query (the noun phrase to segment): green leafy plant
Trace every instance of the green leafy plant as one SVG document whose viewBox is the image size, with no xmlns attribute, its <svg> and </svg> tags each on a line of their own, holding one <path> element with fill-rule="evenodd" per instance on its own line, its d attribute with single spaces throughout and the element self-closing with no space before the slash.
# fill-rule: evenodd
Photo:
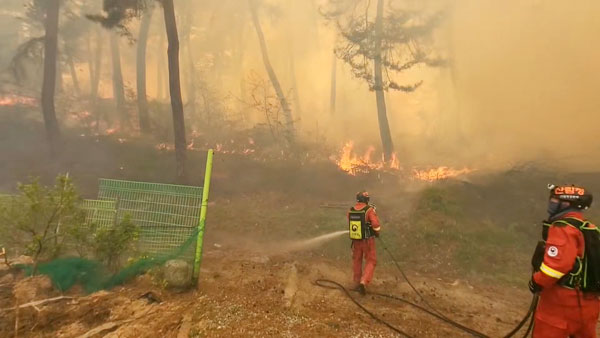
<svg viewBox="0 0 600 338">
<path fill-rule="evenodd" d="M 80 198 L 70 178 L 66 175 L 60 175 L 56 178 L 54 186 L 43 186 L 36 177 L 28 184 L 18 184 L 19 195 L 4 198 L 4 202 L 0 204 L 0 236 L 13 246 L 23 248 L 25 254 L 31 255 L 33 259 L 33 274 L 37 273 L 37 265 L 40 260 L 56 258 L 64 248 L 64 243 L 70 228 L 83 224 L 85 217 L 84 212 L 78 207 Z"/>
<path fill-rule="evenodd" d="M 94 235 L 98 227 L 96 223 L 86 224 L 83 223 L 78 225 L 71 227 L 67 229 L 68 235 L 68 241 L 70 245 L 77 253 L 81 258 L 89 258 L 89 256 L 93 254 L 94 240 Z"/>
<path fill-rule="evenodd" d="M 135 246 L 139 238 L 140 231 L 138 226 L 131 221 L 130 215 L 125 215 L 121 221 L 113 226 L 109 227 L 98 227 L 95 231 L 92 245 L 96 259 L 101 260 L 110 270 L 116 270 L 120 267 L 124 254 L 135 250 Z"/>
</svg>

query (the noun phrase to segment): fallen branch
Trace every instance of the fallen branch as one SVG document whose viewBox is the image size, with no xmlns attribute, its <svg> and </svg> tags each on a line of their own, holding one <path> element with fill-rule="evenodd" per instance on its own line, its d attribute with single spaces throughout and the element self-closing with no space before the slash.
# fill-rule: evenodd
<svg viewBox="0 0 600 338">
<path fill-rule="evenodd" d="M 15 318 L 14 333 L 14 337 L 17 338 L 18 338 L 19 330 L 19 311 L 20 307 L 18 305 L 18 300 L 15 300 L 16 307 L 15 305 L 14 309 L 15 307 Z"/>
<path fill-rule="evenodd" d="M 18 308 L 34 307 L 35 308 L 39 305 L 47 304 L 48 303 L 66 299 L 73 299 L 73 297 L 61 296 L 58 297 L 31 302 L 24 304 L 23 304 L 17 307 L 15 305 L 15 307 L 0 309 L 0 311 L 6 311 L 15 310 Z"/>
<path fill-rule="evenodd" d="M 77 337 L 78 338 L 88 338 L 100 333 L 104 331 L 111 330 L 115 329 L 120 326 L 134 321 L 139 319 L 147 315 L 156 313 L 158 310 L 152 307 L 145 312 L 131 319 L 109 322 L 101 325 L 91 330 L 84 334 Z"/>
<path fill-rule="evenodd" d="M 78 337 L 79 338 L 88 338 L 105 331 L 114 329 L 123 324 L 125 324 L 134 321 L 134 319 L 127 319 L 129 320 L 124 320 L 106 323 L 99 326 Z"/>
<path fill-rule="evenodd" d="M 11 268 L 11 266 L 9 262 L 8 263 L 8 258 L 6 254 L 5 248 L 3 246 L 2 249 L 0 253 L 0 257 L 2 257 L 4 258 L 4 262 L 7 267 L 10 268 Z"/>
</svg>

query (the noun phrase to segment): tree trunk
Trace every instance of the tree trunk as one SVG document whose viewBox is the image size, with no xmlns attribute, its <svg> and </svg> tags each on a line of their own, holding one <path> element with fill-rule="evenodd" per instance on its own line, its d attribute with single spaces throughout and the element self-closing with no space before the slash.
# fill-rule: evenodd
<svg viewBox="0 0 600 338">
<path fill-rule="evenodd" d="M 59 94 L 63 92 L 63 82 L 61 65 L 60 58 L 60 52 L 58 49 L 58 45 L 57 48 L 57 53 L 56 60 L 57 58 L 56 71 L 56 84 L 55 93 Z"/>
<path fill-rule="evenodd" d="M 333 52 L 332 61 L 331 79 L 330 96 L 330 112 L 333 116 L 334 115 L 336 111 L 336 107 L 337 81 L 337 57 L 335 53 L 336 52 Z"/>
<path fill-rule="evenodd" d="M 95 29 L 96 35 L 96 50 L 92 49 L 91 35 L 88 40 L 88 51 L 89 55 L 88 60 L 88 66 L 90 81 L 90 103 L 96 119 L 96 132 L 99 132 L 100 116 L 97 107 L 98 90 L 101 76 L 102 60 L 103 44 L 101 36 L 101 31 L 97 28 Z"/>
<path fill-rule="evenodd" d="M 290 48 L 290 76 L 292 84 L 294 99 L 294 105 L 296 110 L 296 114 L 297 118 L 302 116 L 302 111 L 300 99 L 299 95 L 299 91 L 296 78 L 295 61 L 293 50 L 294 49 Z"/>
<path fill-rule="evenodd" d="M 150 123 L 149 119 L 147 95 L 146 78 L 146 54 L 147 44 L 150 26 L 154 7 L 150 7 L 147 12 L 143 15 L 139 35 L 137 49 L 137 58 L 136 65 L 137 79 L 136 83 L 137 87 L 137 100 L 138 106 L 139 126 L 141 133 L 148 133 L 150 129 Z"/>
<path fill-rule="evenodd" d="M 44 45 L 44 68 L 41 100 L 43 117 L 44 119 L 47 139 L 53 151 L 57 150 L 56 147 L 60 136 L 60 132 L 56 115 L 54 97 L 56 88 L 57 66 L 57 51 L 58 37 L 59 15 L 59 0 L 48 0 L 46 4 L 45 36 Z"/>
<path fill-rule="evenodd" d="M 80 97 L 81 95 L 81 91 L 78 78 L 77 73 L 72 56 L 69 52 L 67 55 L 69 68 L 73 84 L 74 89 L 76 96 Z"/>
<path fill-rule="evenodd" d="M 94 94 L 93 85 L 95 79 L 94 76 L 95 76 L 94 61 L 92 57 L 94 54 L 92 47 L 92 39 L 91 32 L 89 32 L 87 38 L 87 51 L 88 55 L 87 60 L 88 65 L 89 85 L 89 90 L 90 88 L 89 95 L 90 101 L 94 100 L 93 99 Z"/>
<path fill-rule="evenodd" d="M 100 30 L 96 28 L 96 46 L 95 51 L 92 47 L 91 36 L 89 37 L 88 42 L 88 51 L 89 55 L 88 62 L 88 68 L 90 80 L 90 98 L 94 104 L 97 98 L 102 64 L 102 60 L 103 44 Z"/>
<path fill-rule="evenodd" d="M 186 179 L 186 145 L 185 126 L 183 106 L 181 91 L 179 57 L 179 43 L 176 19 L 173 0 L 163 0 L 164 16 L 168 45 L 169 81 L 169 85 L 173 118 L 174 130 L 177 178 L 179 182 L 185 183 Z"/>
<path fill-rule="evenodd" d="M 263 59 L 263 62 L 273 87 L 280 102 L 285 120 L 285 135 L 286 139 L 290 145 L 294 144 L 295 133 L 294 128 L 294 123 L 291 109 L 282 89 L 278 79 L 271 65 L 265 40 L 263 32 L 259 22 L 255 0 L 248 0 L 253 22 L 259 41 Z"/>
<path fill-rule="evenodd" d="M 245 28 L 245 21 L 240 18 L 236 26 L 236 57 L 234 74 L 238 74 L 239 78 L 239 96 L 240 94 L 239 104 L 238 108 L 241 114 L 242 118 L 245 124 L 248 120 L 247 111 L 247 94 L 245 73 L 244 62 L 245 50 L 246 46 L 245 33 L 244 26 Z"/>
<path fill-rule="evenodd" d="M 161 100 L 165 98 L 164 89 L 164 68 L 165 63 L 164 58 L 165 35 L 162 30 L 159 34 L 160 35 L 158 45 L 158 52 L 156 62 L 157 60 L 157 67 L 156 72 L 157 70 L 156 99 Z"/>
<path fill-rule="evenodd" d="M 115 99 L 117 112 L 118 112 L 121 122 L 121 126 L 128 124 L 127 113 L 125 107 L 125 99 L 123 78 L 121 66 L 120 55 L 120 50 L 119 41 L 118 37 L 115 32 L 110 32 L 110 37 L 111 55 L 113 70 L 112 74 L 113 86 L 113 98 Z"/>
<path fill-rule="evenodd" d="M 186 44 L 187 48 L 189 72 L 188 81 L 188 99 L 190 107 L 190 112 L 188 113 L 192 116 L 196 116 L 196 77 L 195 66 L 192 48 L 191 41 L 189 34 L 186 37 Z"/>
<path fill-rule="evenodd" d="M 295 1 L 288 1 L 287 14 L 287 26 L 286 24 L 287 32 L 287 47 L 289 55 L 289 63 L 290 79 L 292 87 L 292 92 L 294 104 L 295 111 L 295 115 L 297 119 L 303 117 L 302 111 L 298 85 L 297 84 L 295 64 L 295 55 L 296 51 L 295 47 L 294 38 L 295 37 L 293 25 L 295 24 L 294 19 L 294 15 L 298 15 L 298 9 L 294 7 Z"/>
<path fill-rule="evenodd" d="M 387 114 L 384 89 L 383 86 L 382 48 L 383 18 L 384 0 L 378 0 L 377 11 L 377 15 L 375 25 L 375 45 L 374 68 L 374 88 L 376 95 L 376 101 L 377 105 L 379 126 L 385 162 L 392 160 L 393 149 L 393 145 Z"/>
<path fill-rule="evenodd" d="M 185 34 L 184 38 L 187 51 L 187 57 L 188 65 L 189 69 L 187 73 L 187 88 L 188 104 L 190 109 L 188 111 L 188 116 L 196 117 L 196 77 L 195 66 L 192 45 L 191 40 L 191 36 L 192 26 L 194 21 L 193 12 L 193 8 L 188 8 L 188 12 L 186 15 L 185 30 Z"/>
</svg>

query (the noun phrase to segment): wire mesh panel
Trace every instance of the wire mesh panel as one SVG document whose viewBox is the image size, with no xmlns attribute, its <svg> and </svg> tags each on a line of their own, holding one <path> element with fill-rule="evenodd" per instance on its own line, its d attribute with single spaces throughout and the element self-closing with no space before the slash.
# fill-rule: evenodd
<svg viewBox="0 0 600 338">
<path fill-rule="evenodd" d="M 117 209 L 117 205 L 116 200 L 91 200 L 87 199 L 82 201 L 81 208 L 86 211 L 86 217 L 85 222 L 87 226 L 94 224 L 99 227 L 109 227 L 113 225 L 116 219 Z"/>
<path fill-rule="evenodd" d="M 115 201 L 117 212 L 116 219 L 119 223 L 126 215 L 130 216 L 132 222 L 140 227 L 140 238 L 139 242 L 141 251 L 148 254 L 164 254 L 169 253 L 178 248 L 193 235 L 198 223 L 202 197 L 202 188 L 200 187 L 104 179 L 99 180 L 99 200 Z M 192 247 L 183 255 L 185 259 L 192 260 L 194 253 Z"/>
</svg>

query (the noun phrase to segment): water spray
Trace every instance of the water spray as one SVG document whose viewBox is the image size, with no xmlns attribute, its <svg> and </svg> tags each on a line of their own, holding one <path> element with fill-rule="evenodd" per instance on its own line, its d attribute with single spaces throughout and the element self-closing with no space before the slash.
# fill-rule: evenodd
<svg viewBox="0 0 600 338">
<path fill-rule="evenodd" d="M 289 252 L 312 249 L 330 240 L 341 236 L 350 232 L 347 230 L 341 230 L 330 233 L 322 235 L 309 239 L 297 241 L 292 242 L 285 245 L 282 251 Z"/>
</svg>

